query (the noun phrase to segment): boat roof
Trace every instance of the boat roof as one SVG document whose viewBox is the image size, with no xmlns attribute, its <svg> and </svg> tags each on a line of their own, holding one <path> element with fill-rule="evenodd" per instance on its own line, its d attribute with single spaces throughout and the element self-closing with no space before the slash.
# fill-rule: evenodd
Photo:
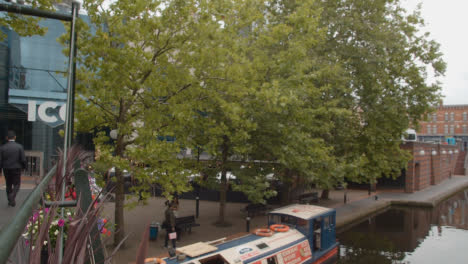
<svg viewBox="0 0 468 264">
<path fill-rule="evenodd" d="M 270 212 L 269 214 L 278 214 L 287 215 L 302 219 L 307 220 L 311 219 L 323 214 L 334 211 L 335 209 L 318 206 L 313 205 L 301 204 L 294 204 L 287 206 L 276 209 Z"/>
</svg>

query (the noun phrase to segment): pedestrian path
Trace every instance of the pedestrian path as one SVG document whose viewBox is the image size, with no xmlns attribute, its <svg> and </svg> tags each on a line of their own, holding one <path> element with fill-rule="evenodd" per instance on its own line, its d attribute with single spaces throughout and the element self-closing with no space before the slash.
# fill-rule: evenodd
<svg viewBox="0 0 468 264">
<path fill-rule="evenodd" d="M 38 181 L 38 177 L 24 176 L 22 176 L 21 179 L 21 189 L 29 190 L 34 189 L 37 184 L 36 183 L 37 179 Z M 6 188 L 5 182 L 5 178 L 2 173 L 0 177 L 0 190 L 5 190 Z"/>
</svg>

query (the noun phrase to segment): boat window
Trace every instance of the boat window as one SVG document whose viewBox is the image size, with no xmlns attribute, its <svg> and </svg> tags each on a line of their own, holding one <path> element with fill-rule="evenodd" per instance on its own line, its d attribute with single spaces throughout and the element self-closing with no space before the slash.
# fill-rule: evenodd
<svg viewBox="0 0 468 264">
<path fill-rule="evenodd" d="M 276 224 L 282 223 L 281 222 L 281 220 L 279 215 L 270 215 L 269 218 L 269 225 Z"/>
<path fill-rule="evenodd" d="M 323 219 L 323 227 L 325 228 L 329 228 L 330 226 L 330 220 L 329 216 L 325 217 Z"/>
<path fill-rule="evenodd" d="M 288 216 L 284 215 L 286 216 L 281 216 L 281 223 L 284 224 L 292 225 L 296 225 L 296 220 L 297 220 L 296 218 L 291 216 Z"/>
<path fill-rule="evenodd" d="M 277 264 L 277 259 L 275 254 L 274 256 L 272 256 L 268 258 L 267 259 L 267 264 Z"/>
<path fill-rule="evenodd" d="M 304 219 L 297 219 L 297 229 L 302 233 L 307 236 L 309 235 L 309 221 Z"/>
<path fill-rule="evenodd" d="M 263 249 L 268 247 L 268 245 L 264 243 L 261 243 L 256 245 L 259 249 Z"/>
<path fill-rule="evenodd" d="M 224 259 L 220 254 L 219 254 L 212 256 L 202 259 L 201 259 L 198 261 L 202 264 L 229 264 L 229 262 Z"/>
</svg>

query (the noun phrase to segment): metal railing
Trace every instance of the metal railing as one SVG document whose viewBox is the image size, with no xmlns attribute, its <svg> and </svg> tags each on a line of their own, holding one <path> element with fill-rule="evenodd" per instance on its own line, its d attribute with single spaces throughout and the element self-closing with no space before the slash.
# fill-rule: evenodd
<svg viewBox="0 0 468 264">
<path fill-rule="evenodd" d="M 10 222 L 10 223 L 3 228 L 0 232 L 0 263 L 6 263 L 9 257 L 10 253 L 16 245 L 17 241 L 24 231 L 25 228 L 33 211 L 38 205 L 44 191 L 48 184 L 52 178 L 56 171 L 56 166 L 54 166 L 41 181 L 33 190 L 27 197 L 19 209 L 17 213 Z"/>
<path fill-rule="evenodd" d="M 33 211 L 40 203 L 39 203 L 46 188 L 56 171 L 56 167 L 54 166 L 29 195 L 25 200 L 12 220 L 0 232 L 0 263 L 2 264 L 7 263 L 9 257 L 22 233 L 23 233 Z M 75 166 L 74 176 L 77 194 L 81 201 L 81 208 L 87 208 L 92 205 L 93 201 L 87 171 L 78 167 L 80 166 Z M 99 231 L 96 224 L 91 230 L 92 243 L 93 253 L 90 257 L 95 261 L 92 263 L 103 263 L 105 259 L 105 254 Z M 48 201 L 43 201 L 45 206 L 48 207 L 54 204 L 60 207 L 73 207 L 77 205 L 77 201 L 60 201 L 56 202 Z"/>
</svg>

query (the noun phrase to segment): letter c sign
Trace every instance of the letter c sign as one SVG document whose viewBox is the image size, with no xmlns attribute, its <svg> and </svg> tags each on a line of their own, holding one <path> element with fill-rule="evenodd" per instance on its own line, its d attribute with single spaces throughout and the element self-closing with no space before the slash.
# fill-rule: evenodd
<svg viewBox="0 0 468 264">
<path fill-rule="evenodd" d="M 43 122 L 48 123 L 55 123 L 61 121 L 65 122 L 66 110 L 66 104 L 63 104 L 60 108 L 58 112 L 58 116 L 59 116 L 61 120 L 59 120 L 56 113 L 50 113 L 49 109 L 56 109 L 59 105 L 57 102 L 49 101 L 43 103 L 39 105 L 39 106 L 36 112 L 36 101 L 28 101 L 28 121 L 32 121 L 32 122 L 36 121 L 36 113 Z"/>
</svg>

